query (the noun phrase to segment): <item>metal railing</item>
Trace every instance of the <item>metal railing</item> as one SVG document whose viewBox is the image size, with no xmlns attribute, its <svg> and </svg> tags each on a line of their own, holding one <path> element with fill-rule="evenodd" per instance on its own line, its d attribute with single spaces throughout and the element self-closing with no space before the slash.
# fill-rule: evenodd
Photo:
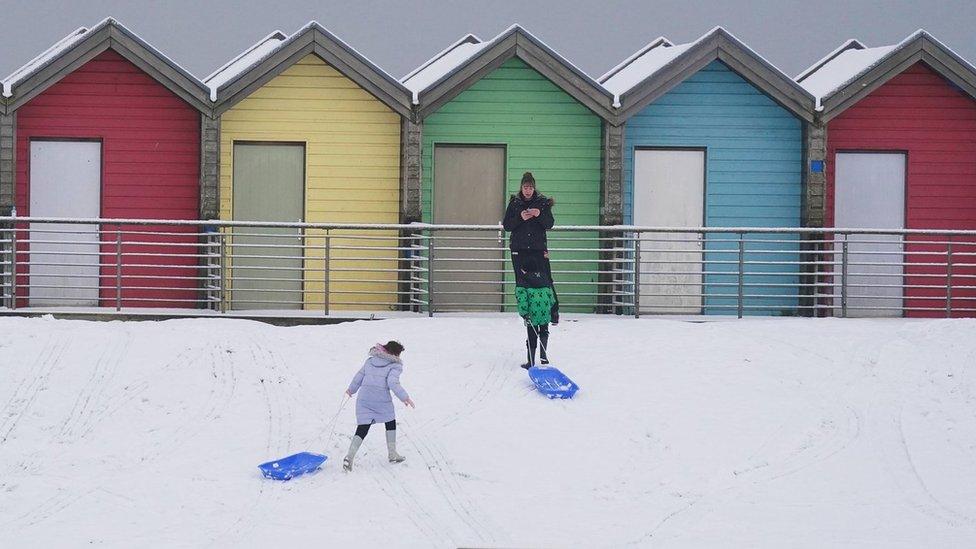
<svg viewBox="0 0 976 549">
<path fill-rule="evenodd" d="M 0 299 L 7 308 L 133 307 L 200 308 L 223 312 L 266 309 L 316 311 L 326 315 L 341 311 L 410 311 L 429 314 L 450 311 L 514 311 L 514 278 L 505 235 L 499 226 L 408 224 L 339 224 L 0 217 Z M 672 228 L 625 226 L 559 226 L 549 232 L 549 254 L 561 311 L 637 315 L 641 314 L 820 316 L 976 316 L 976 231 L 761 228 Z"/>
</svg>

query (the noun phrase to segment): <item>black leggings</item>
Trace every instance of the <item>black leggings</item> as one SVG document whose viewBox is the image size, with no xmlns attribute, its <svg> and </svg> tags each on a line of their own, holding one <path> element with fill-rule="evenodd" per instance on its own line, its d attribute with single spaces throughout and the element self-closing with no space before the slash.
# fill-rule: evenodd
<svg viewBox="0 0 976 549">
<path fill-rule="evenodd" d="M 530 363 L 534 363 L 535 352 L 537 347 L 537 341 L 541 339 L 542 347 L 540 350 L 540 357 L 543 359 L 547 359 L 547 354 L 546 349 L 548 345 L 549 333 L 549 324 L 544 324 L 537 327 L 527 326 L 527 332 L 529 347 L 529 355 Z"/>
<path fill-rule="evenodd" d="M 365 438 L 369 431 L 371 424 L 359 424 L 357 428 L 355 435 L 363 439 Z M 386 431 L 392 431 L 396 430 L 396 421 L 395 419 L 385 423 Z"/>
</svg>

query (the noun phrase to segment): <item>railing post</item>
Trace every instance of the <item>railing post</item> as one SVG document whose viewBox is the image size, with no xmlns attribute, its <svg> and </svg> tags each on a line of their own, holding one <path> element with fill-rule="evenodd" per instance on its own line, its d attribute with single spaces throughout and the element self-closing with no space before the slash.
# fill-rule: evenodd
<svg viewBox="0 0 976 549">
<path fill-rule="evenodd" d="M 743 318 L 744 302 L 744 233 L 738 233 L 739 238 L 738 243 L 738 275 L 737 298 L 737 316 L 739 319 Z"/>
<path fill-rule="evenodd" d="M 9 286 L 12 290 L 12 283 L 14 279 L 13 272 L 13 259 L 15 248 L 11 247 L 9 252 L 5 246 L 1 248 L 0 257 L 6 265 L 0 271 L 0 287 L 6 288 Z M 9 299 L 11 294 L 5 289 L 3 292 L 3 298 L 0 302 L 0 306 L 9 306 Z M 9 239 L 5 236 L 6 230 L 5 226 L 0 229 L 0 238 L 5 240 Z M 13 242 L 13 226 L 11 226 L 10 235 L 11 245 Z M 9 259 L 7 258 L 9 253 Z"/>
<path fill-rule="evenodd" d="M 14 311 L 17 307 L 17 251 L 18 245 L 16 220 L 11 225 L 11 259 L 10 263 L 11 285 L 11 297 L 10 308 Z"/>
<path fill-rule="evenodd" d="M 209 310 L 219 310 L 219 301 L 214 304 L 214 299 L 221 300 L 220 275 L 221 268 L 219 251 L 220 233 L 220 227 L 212 225 L 205 225 L 204 230 L 207 235 L 206 240 L 207 270 L 207 282 L 208 286 L 207 299 Z M 216 256 L 216 264 L 213 262 Z"/>
<path fill-rule="evenodd" d="M 633 292 L 634 316 L 635 319 L 639 318 L 640 304 L 640 295 L 641 291 L 640 282 L 640 263 L 641 247 L 640 242 L 641 232 L 634 232 L 634 256 L 633 275 L 634 279 Z"/>
<path fill-rule="evenodd" d="M 434 245 L 433 240 L 434 236 L 434 232 L 432 229 L 428 231 L 427 254 L 428 252 L 427 263 L 428 287 L 428 297 L 427 301 L 428 307 L 428 316 L 433 317 L 434 299 L 433 263 L 433 257 Z"/>
<path fill-rule="evenodd" d="M 842 245 L 842 269 L 841 292 L 842 318 L 846 318 L 847 314 L 848 274 L 849 247 L 848 234 L 845 233 Z"/>
<path fill-rule="evenodd" d="M 122 263 L 122 237 L 121 226 L 117 224 L 116 233 L 116 279 L 115 283 L 116 303 L 116 310 L 117 312 L 121 310 L 121 285 L 122 275 L 121 271 Z"/>
<path fill-rule="evenodd" d="M 331 258 L 331 241 L 330 230 L 326 228 L 325 233 L 324 266 L 324 273 L 323 277 L 324 289 L 324 295 L 323 299 L 324 303 L 324 315 L 330 315 L 330 280 Z"/>
<path fill-rule="evenodd" d="M 947 245 L 947 274 L 946 279 L 947 283 L 946 290 L 946 318 L 951 318 L 952 310 L 952 273 L 953 269 L 952 252 L 952 244 L 951 237 L 949 235 Z"/>
<path fill-rule="evenodd" d="M 219 272 L 219 310 L 221 314 L 226 313 L 228 296 L 227 289 L 227 257 L 226 230 L 219 232 Z"/>
<path fill-rule="evenodd" d="M 309 284 L 308 277 L 308 272 L 307 237 L 307 232 L 305 227 L 299 227 L 299 243 L 301 254 L 301 258 L 300 279 L 301 283 L 300 304 L 299 310 L 304 310 L 307 302 L 311 298 L 306 296 L 306 292 Z"/>
</svg>

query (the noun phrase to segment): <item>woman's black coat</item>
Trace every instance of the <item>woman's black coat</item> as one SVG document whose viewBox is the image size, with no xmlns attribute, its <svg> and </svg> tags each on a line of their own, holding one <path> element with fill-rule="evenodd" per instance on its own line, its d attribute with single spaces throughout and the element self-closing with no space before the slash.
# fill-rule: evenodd
<svg viewBox="0 0 976 549">
<path fill-rule="evenodd" d="M 536 192 L 531 199 L 525 200 L 520 192 L 511 197 L 504 217 L 503 226 L 505 230 L 510 232 L 509 246 L 511 251 L 526 250 L 535 250 L 544 251 L 548 249 L 547 244 L 546 231 L 554 226 L 552 211 L 553 200 Z M 521 219 L 521 211 L 535 207 L 540 210 L 540 215 L 526 220 Z"/>
</svg>

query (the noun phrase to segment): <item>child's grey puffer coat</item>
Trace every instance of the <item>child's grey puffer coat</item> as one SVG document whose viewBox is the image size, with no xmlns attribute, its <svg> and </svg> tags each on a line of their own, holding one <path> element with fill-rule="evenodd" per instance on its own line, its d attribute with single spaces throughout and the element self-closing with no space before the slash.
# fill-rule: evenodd
<svg viewBox="0 0 976 549">
<path fill-rule="evenodd" d="M 401 385 L 399 379 L 404 368 L 401 359 L 391 354 L 381 345 L 377 344 L 369 352 L 370 357 L 354 377 L 348 389 L 349 394 L 358 394 L 356 408 L 357 424 L 384 423 L 395 419 L 395 411 L 390 392 L 391 390 L 402 402 L 410 398 Z"/>
</svg>

